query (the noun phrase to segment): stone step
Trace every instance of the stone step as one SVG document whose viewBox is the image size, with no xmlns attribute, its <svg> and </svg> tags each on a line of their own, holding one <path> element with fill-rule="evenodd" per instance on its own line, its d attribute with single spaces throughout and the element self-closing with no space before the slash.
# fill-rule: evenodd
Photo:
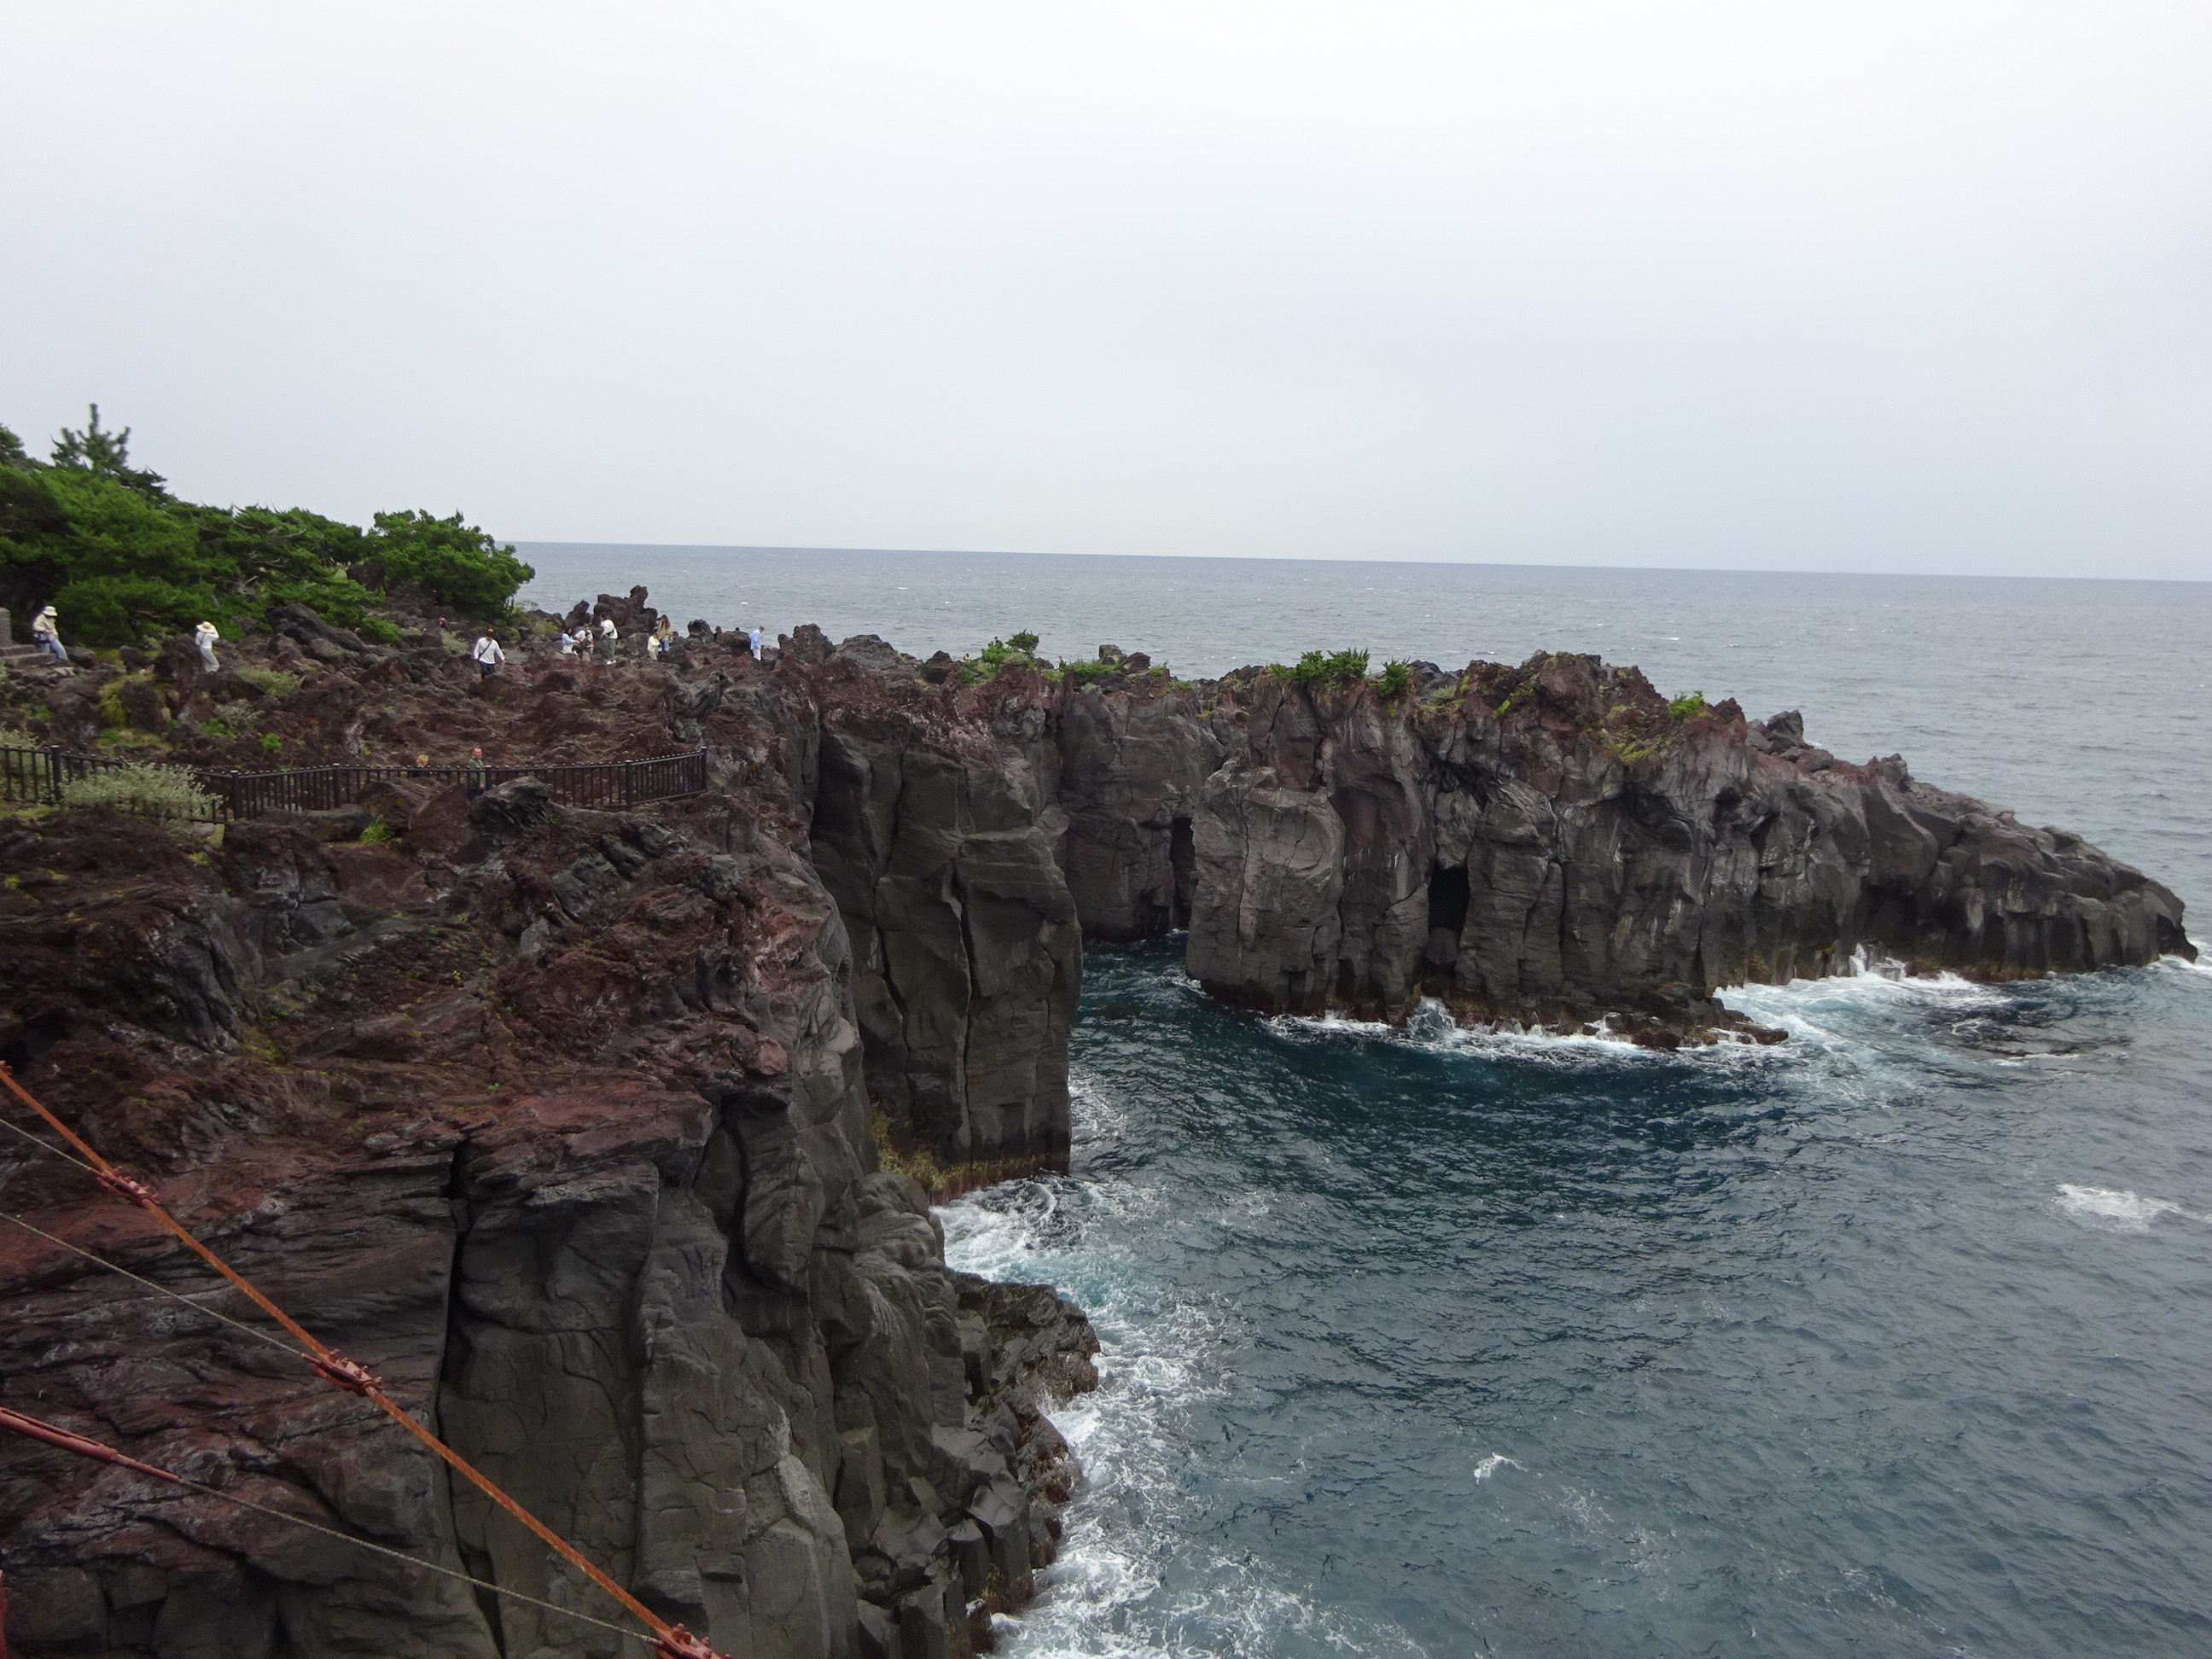
<svg viewBox="0 0 2212 1659">
<path fill-rule="evenodd" d="M 25 673 L 44 671 L 58 674 L 64 672 L 64 666 L 42 650 L 35 647 L 18 644 L 0 645 L 0 671 Z"/>
</svg>

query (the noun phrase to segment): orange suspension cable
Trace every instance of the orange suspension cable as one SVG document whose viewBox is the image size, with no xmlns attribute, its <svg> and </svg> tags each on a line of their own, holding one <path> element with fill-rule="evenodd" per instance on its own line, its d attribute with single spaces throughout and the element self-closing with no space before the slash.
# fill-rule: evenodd
<svg viewBox="0 0 2212 1659">
<path fill-rule="evenodd" d="M 98 1184 L 154 1217 L 306 1346 L 308 1365 L 335 1386 L 368 1400 L 654 1632 L 656 1652 L 666 1659 L 724 1659 L 684 1627 L 663 1620 L 502 1490 L 388 1396 L 379 1378 L 313 1335 L 192 1235 L 162 1205 L 152 1190 L 112 1165 L 21 1085 L 9 1066 L 0 1061 L 0 1080 L 88 1161 Z"/>
</svg>

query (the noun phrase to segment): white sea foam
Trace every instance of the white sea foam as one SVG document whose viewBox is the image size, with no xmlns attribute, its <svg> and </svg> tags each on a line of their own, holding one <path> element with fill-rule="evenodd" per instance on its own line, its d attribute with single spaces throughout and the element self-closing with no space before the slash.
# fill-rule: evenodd
<svg viewBox="0 0 2212 1659">
<path fill-rule="evenodd" d="M 1523 1469 L 1524 1466 L 1510 1457 L 1493 1453 L 1484 1456 L 1474 1468 L 1474 1477 L 1478 1482 L 1486 1481 L 1499 1469 L 1504 1468 Z"/>
<path fill-rule="evenodd" d="M 1438 1051 L 1498 1055 L 1547 1064 L 1632 1063 L 1666 1068 L 1687 1064 L 1726 1069 L 1790 1062 L 1810 1051 L 1825 1052 L 1864 1045 L 1868 1024 L 1888 1024 L 1902 1009 L 1920 1005 L 1964 1013 L 2006 1006 L 2007 992 L 1948 972 L 1930 975 L 1912 975 L 1905 964 L 1862 949 L 1853 955 L 1848 973 L 1778 985 L 1747 983 L 1723 988 L 1716 995 L 1726 1006 L 1762 1025 L 1786 1031 L 1791 1042 L 1771 1047 L 1741 1039 L 1672 1050 L 1644 1048 L 1606 1019 L 1591 1030 L 1568 1033 L 1522 1030 L 1512 1023 L 1460 1027 L 1440 1001 L 1425 998 L 1402 1026 L 1337 1015 L 1273 1017 L 1263 1023 L 1276 1036 L 1290 1041 L 1384 1041 Z"/>
<path fill-rule="evenodd" d="M 2203 1222 L 2209 1218 L 2169 1200 L 2143 1198 L 2133 1191 L 2063 1183 L 2057 1188 L 2058 1206 L 2069 1218 L 2106 1231 L 2145 1233 L 2160 1216 L 2170 1214 L 2188 1220 Z"/>
<path fill-rule="evenodd" d="M 1050 1280 L 1085 1305 L 1102 1339 L 1098 1389 L 1055 1408 L 1052 1415 L 1085 1470 L 1058 1562 L 1041 1573 L 1039 1598 L 1019 1615 L 994 1621 L 1002 1652 L 1019 1659 L 1203 1659 L 1275 1653 L 1286 1636 L 1308 1650 L 1420 1658 L 1420 1650 L 1394 1630 L 1354 1629 L 1334 1611 L 1275 1581 L 1248 1556 L 1195 1563 L 1177 1551 L 1199 1528 L 1189 1474 L 1188 1410 L 1227 1386 L 1216 1356 L 1241 1337 L 1245 1321 L 1224 1301 L 1165 1296 L 1119 1241 L 1165 1210 L 1166 1198 L 1149 1187 L 1115 1181 L 1076 1187 L 1048 1180 L 1010 1184 L 940 1207 L 950 1263 L 993 1278 Z"/>
<path fill-rule="evenodd" d="M 1567 1033 L 1521 1029 L 1512 1023 L 1459 1026 L 1440 1000 L 1424 998 L 1402 1025 L 1351 1018 L 1334 1013 L 1314 1016 L 1279 1015 L 1262 1022 L 1273 1035 L 1290 1042 L 1343 1041 L 1385 1042 L 1432 1052 L 1508 1057 L 1524 1062 L 1576 1066 L 1596 1061 L 1667 1066 L 1685 1063 L 1729 1065 L 1772 1054 L 1777 1051 L 1745 1041 L 1724 1040 L 1714 1045 L 1668 1050 L 1643 1048 L 1605 1020 L 1594 1030 Z"/>
</svg>

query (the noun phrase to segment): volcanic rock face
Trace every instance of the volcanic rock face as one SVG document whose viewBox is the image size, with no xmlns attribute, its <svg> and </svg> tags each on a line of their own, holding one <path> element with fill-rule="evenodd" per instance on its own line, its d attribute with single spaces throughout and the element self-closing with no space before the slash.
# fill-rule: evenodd
<svg viewBox="0 0 2212 1659">
<path fill-rule="evenodd" d="M 1186 692 L 1141 676 L 1072 694 L 1060 718 L 1063 799 L 1076 801 L 1069 880 L 1089 931 L 1115 938 L 1164 932 L 1187 907 L 1188 970 L 1218 997 L 1269 1011 L 1313 1012 L 1330 1006 L 1395 1017 L 1423 994 L 1439 995 L 1463 1018 L 1572 1027 L 1613 1015 L 1664 1042 L 1731 1024 L 1711 993 L 1729 983 L 1843 973 L 1862 951 L 1995 980 L 2190 954 L 2178 901 L 2165 889 L 2061 831 L 2030 829 L 1975 801 L 1917 783 L 1898 757 L 1853 767 L 1804 744 L 1797 715 L 1749 723 L 1733 703 L 1681 709 L 1661 700 L 1638 672 L 1553 655 L 1514 669 L 1478 663 L 1456 678 L 1420 665 L 1420 687 L 1388 704 L 1369 686 L 1309 689 L 1251 670 Z M 1187 813 L 1194 866 L 1169 890 L 1164 877 Z"/>
<path fill-rule="evenodd" d="M 1221 746 L 1190 710 L 1188 699 L 1144 694 L 1146 683 L 1139 680 L 1137 694 L 1079 693 L 1067 696 L 1058 713 L 1055 755 L 1059 802 L 1068 819 L 1064 858 L 1067 884 L 1087 938 L 1131 941 L 1189 926 L 1196 872 L 1193 827 L 1206 781 L 1222 763 Z"/>
<path fill-rule="evenodd" d="M 1063 817 L 1047 800 L 1019 744 L 994 739 L 985 722 L 957 720 L 954 696 L 913 680 L 884 680 L 848 656 L 849 645 L 826 660 L 820 775 L 811 827 L 811 858 L 852 933 L 854 1001 L 880 1106 L 905 1138 L 947 1162 L 1003 1169 L 1065 1163 L 1068 1143 L 1066 1052 L 1079 988 L 1081 935 L 1059 862 Z"/>
<path fill-rule="evenodd" d="M 949 1273 L 925 1194 L 878 1163 L 871 1116 L 911 1103 L 946 1147 L 1040 1166 L 1066 1156 L 1065 1040 L 1078 968 L 1073 918 L 1035 787 L 946 704 L 824 711 L 833 664 L 766 672 L 734 650 L 657 669 L 590 672 L 551 662 L 478 686 L 441 650 L 310 676 L 285 707 L 294 732 L 358 731 L 363 676 L 377 675 L 375 720 L 408 746 L 442 723 L 446 745 L 652 754 L 683 726 L 709 749 L 717 784 L 707 797 L 629 813 L 562 808 L 530 778 L 481 794 L 380 785 L 363 810 L 228 825 L 217 845 L 100 814 L 0 824 L 0 1054 L 99 1146 L 152 1181 L 185 1221 L 645 1601 L 734 1654 L 829 1656 L 964 1650 L 987 1608 L 1016 1606 L 1052 1550 L 1075 1471 L 1043 1410 L 1093 1379 L 1083 1316 L 1043 1288 L 988 1285 Z M 623 1615 L 396 1426 L 216 1314 L 247 1315 L 135 1212 L 10 1138 L 0 1207 L 194 1299 L 203 1313 L 0 1224 L 0 1399 L 208 1483 L 599 1620 Z M 611 1656 L 636 1644 L 526 1601 L 499 1598 L 258 1514 L 13 1441 L 0 1446 L 0 1514 L 15 1652 L 29 1655 Z M 866 961 L 809 855 L 820 781 L 829 848 L 848 805 L 872 878 L 860 902 Z M 871 1043 L 857 1018 L 873 975 L 914 1006 L 913 1024 Z M 884 810 L 842 787 L 856 755 L 896 772 L 912 805 Z"/>
<path fill-rule="evenodd" d="M 1571 1025 L 1613 1014 L 1682 1031 L 1729 1022 L 1711 993 L 1723 984 L 1844 972 L 1860 951 L 1996 981 L 2191 953 L 2175 896 L 2079 840 L 1914 781 L 1899 758 L 1850 766 L 1803 744 L 1801 718 L 1747 722 L 1735 705 L 1669 707 L 1639 675 L 1585 657 L 1540 657 L 1516 669 L 1476 663 L 1458 678 L 1424 670 L 1430 701 L 1383 704 L 1370 687 L 1310 691 L 1249 670 L 1210 689 L 1210 699 L 1137 687 L 1082 697 L 1156 696 L 1145 728 L 1175 732 L 1171 762 L 1151 761 L 1146 781 L 1119 780 L 1096 745 L 1064 745 L 1070 789 L 1096 799 L 1174 787 L 1214 753 L 1224 757 L 1197 793 L 1197 872 L 1190 897 L 1190 973 L 1220 997 L 1277 1012 L 1338 1007 L 1394 1016 L 1426 990 L 1466 1018 Z M 1157 811 L 1132 811 L 1092 836 L 1152 842 L 1125 860 L 1133 872 L 1158 865 Z M 1124 930 L 1127 912 L 1108 898 L 1105 927 Z M 1070 715 L 1060 730 L 1098 725 L 1100 714 Z M 1096 878 L 1074 886 L 1080 899 L 1111 886 Z"/>
</svg>

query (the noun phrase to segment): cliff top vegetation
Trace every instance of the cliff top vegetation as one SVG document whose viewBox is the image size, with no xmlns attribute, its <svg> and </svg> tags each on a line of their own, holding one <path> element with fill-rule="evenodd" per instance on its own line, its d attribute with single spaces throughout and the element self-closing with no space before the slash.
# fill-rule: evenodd
<svg viewBox="0 0 2212 1659">
<path fill-rule="evenodd" d="M 307 604 L 326 618 L 386 644 L 395 642 L 390 623 L 373 613 L 388 592 L 412 584 L 434 604 L 476 618 L 500 614 L 534 571 L 464 517 L 410 510 L 375 514 L 367 530 L 302 508 L 222 507 L 180 501 L 161 475 L 131 463 L 129 428 L 105 428 L 94 404 L 83 428 L 62 430 L 44 462 L 31 456 L 16 434 L 0 425 L 0 602 L 23 623 L 45 604 L 57 605 L 65 640 L 100 647 L 146 642 L 208 619 L 229 633 L 240 621 L 283 602 Z"/>
</svg>

